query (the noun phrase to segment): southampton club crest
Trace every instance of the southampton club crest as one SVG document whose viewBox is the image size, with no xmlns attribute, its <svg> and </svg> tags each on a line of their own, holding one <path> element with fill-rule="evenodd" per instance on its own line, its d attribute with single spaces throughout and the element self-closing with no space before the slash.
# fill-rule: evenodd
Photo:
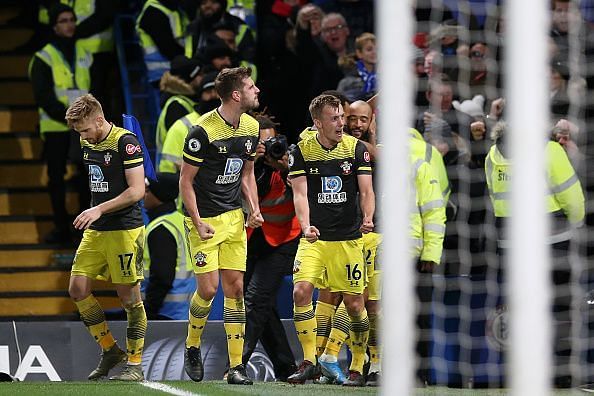
<svg viewBox="0 0 594 396">
<path fill-rule="evenodd" d="M 343 175 L 347 175 L 351 174 L 352 170 L 352 164 L 348 161 L 343 161 L 339 166 L 342 170 Z"/>
<path fill-rule="evenodd" d="M 112 154 L 108 152 L 104 155 L 104 164 L 107 166 L 109 166 L 112 158 Z"/>
<path fill-rule="evenodd" d="M 196 261 L 196 266 L 200 267 L 204 267 L 207 264 L 206 259 L 207 255 L 204 253 L 200 251 L 194 256 L 194 257 Z"/>
<path fill-rule="evenodd" d="M 245 143 L 246 152 L 247 154 L 251 154 L 252 147 L 252 143 L 251 139 L 247 139 Z"/>
<path fill-rule="evenodd" d="M 298 260 L 294 260 L 293 271 L 294 274 L 298 272 L 299 272 L 301 264 L 302 263 Z"/>
</svg>

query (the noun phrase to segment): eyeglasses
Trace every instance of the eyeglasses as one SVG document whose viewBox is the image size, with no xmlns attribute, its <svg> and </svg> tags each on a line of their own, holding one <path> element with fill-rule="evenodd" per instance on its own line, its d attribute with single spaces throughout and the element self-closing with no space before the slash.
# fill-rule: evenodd
<svg viewBox="0 0 594 396">
<path fill-rule="evenodd" d="M 322 29 L 322 33 L 334 33 L 339 31 L 346 27 L 347 26 L 343 25 L 340 24 L 332 27 L 327 27 Z"/>
</svg>

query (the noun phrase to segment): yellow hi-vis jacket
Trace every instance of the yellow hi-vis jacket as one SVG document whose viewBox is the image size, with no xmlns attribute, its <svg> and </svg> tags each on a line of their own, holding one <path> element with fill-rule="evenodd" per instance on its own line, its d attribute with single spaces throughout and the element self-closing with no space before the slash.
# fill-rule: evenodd
<svg viewBox="0 0 594 396">
<path fill-rule="evenodd" d="M 67 107 L 77 98 L 89 92 L 91 80 L 89 71 L 92 63 L 92 55 L 77 43 L 75 47 L 75 70 L 73 71 L 69 63 L 65 60 L 63 54 L 56 47 L 51 44 L 46 44 L 41 50 L 37 51 L 29 64 L 29 77 L 31 74 L 31 69 L 34 59 L 38 58 L 45 63 L 51 68 L 54 82 L 54 91 L 57 99 Z M 38 108 L 40 123 L 40 132 L 42 136 L 47 132 L 57 132 L 68 131 L 69 129 L 64 120 L 57 120 L 53 119 L 40 107 Z"/>
<path fill-rule="evenodd" d="M 433 146 L 425 141 L 420 133 L 415 128 L 410 128 L 409 133 L 411 138 L 409 140 L 411 155 L 417 159 L 422 159 L 429 163 L 433 169 L 437 177 L 445 204 L 450 198 L 451 188 L 441 153 Z"/>
<path fill-rule="evenodd" d="M 550 141 L 546 147 L 546 175 L 549 193 L 546 198 L 547 213 L 553 213 L 561 211 L 573 226 L 578 226 L 583 222 L 585 215 L 584 197 L 580 182 L 563 148 L 558 143 Z M 492 145 L 485 162 L 485 171 L 489 193 L 496 217 L 503 218 L 510 216 L 510 201 L 511 196 L 510 185 L 510 161 L 501 154 L 496 145 Z M 569 229 L 561 230 L 557 228 L 550 237 L 549 243 L 556 243 L 570 238 Z"/>
<path fill-rule="evenodd" d="M 170 70 L 170 61 L 160 53 L 152 38 L 140 26 L 140 22 L 147 8 L 154 7 L 168 17 L 170 28 L 175 39 L 183 48 L 185 45 L 185 31 L 189 23 L 187 16 L 183 11 L 175 10 L 171 10 L 166 7 L 157 0 L 147 0 L 142 9 L 136 21 L 136 29 L 139 37 L 140 43 L 144 53 L 144 59 L 147 69 L 149 82 L 158 81 L 165 71 Z"/>
<path fill-rule="evenodd" d="M 431 165 L 422 159 L 417 159 L 411 152 L 410 159 L 412 164 L 410 185 L 414 200 L 414 204 L 410 216 L 410 234 L 412 241 L 413 256 L 419 258 L 423 261 L 429 261 L 439 264 L 441 259 L 445 229 L 445 224 L 446 218 L 444 200 L 438 179 Z"/>
<path fill-rule="evenodd" d="M 100 52 L 106 52 L 114 50 L 113 28 L 111 26 L 89 37 L 78 40 L 82 47 L 93 54 Z M 65 4 L 73 8 L 74 11 L 77 18 L 77 24 L 79 24 L 86 19 L 95 13 L 95 4 L 100 0 L 61 0 L 61 3 Z"/>
<path fill-rule="evenodd" d="M 163 146 L 168 131 L 166 128 L 165 121 L 170 106 L 174 103 L 176 103 L 183 107 L 186 111 L 186 114 L 193 112 L 196 102 L 184 95 L 178 94 L 170 97 L 164 104 L 158 119 L 156 129 L 156 149 L 158 157 L 161 154 Z"/>
<path fill-rule="evenodd" d="M 195 111 L 192 112 L 178 120 L 172 125 L 166 133 L 158 165 L 159 172 L 172 173 L 176 173 L 180 171 L 182 160 L 182 155 L 185 139 L 191 127 L 196 124 L 201 115 Z"/>
</svg>

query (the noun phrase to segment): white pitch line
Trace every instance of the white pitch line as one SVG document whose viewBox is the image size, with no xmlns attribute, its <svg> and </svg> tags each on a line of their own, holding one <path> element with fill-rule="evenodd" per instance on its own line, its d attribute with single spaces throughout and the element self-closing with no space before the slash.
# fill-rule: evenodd
<svg viewBox="0 0 594 396">
<path fill-rule="evenodd" d="M 178 396 L 202 396 L 202 395 L 188 391 L 180 389 L 164 384 L 158 382 L 144 381 L 139 383 L 140 385 L 156 390 L 173 395 Z"/>
</svg>

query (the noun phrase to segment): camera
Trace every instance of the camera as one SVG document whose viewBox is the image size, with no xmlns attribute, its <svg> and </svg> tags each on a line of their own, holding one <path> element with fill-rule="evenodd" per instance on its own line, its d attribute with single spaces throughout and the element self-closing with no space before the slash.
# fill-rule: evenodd
<svg viewBox="0 0 594 396">
<path fill-rule="evenodd" d="M 279 135 L 274 137 L 270 137 L 263 142 L 265 149 L 265 154 L 276 160 L 280 160 L 287 153 L 288 147 L 287 138 L 283 135 Z"/>
</svg>

